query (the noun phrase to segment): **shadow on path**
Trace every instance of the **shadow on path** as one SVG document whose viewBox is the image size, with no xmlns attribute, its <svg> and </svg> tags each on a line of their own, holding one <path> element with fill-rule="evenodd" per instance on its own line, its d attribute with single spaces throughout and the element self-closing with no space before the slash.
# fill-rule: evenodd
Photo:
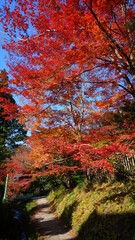
<svg viewBox="0 0 135 240">
<path fill-rule="evenodd" d="M 61 221 L 60 223 L 57 218 L 52 212 L 50 208 L 46 198 L 40 198 L 42 199 L 37 199 L 37 213 L 35 214 L 34 221 L 40 233 L 40 236 L 45 237 L 41 239 L 56 240 L 76 240 L 71 231 L 67 230 L 63 225 Z"/>
</svg>

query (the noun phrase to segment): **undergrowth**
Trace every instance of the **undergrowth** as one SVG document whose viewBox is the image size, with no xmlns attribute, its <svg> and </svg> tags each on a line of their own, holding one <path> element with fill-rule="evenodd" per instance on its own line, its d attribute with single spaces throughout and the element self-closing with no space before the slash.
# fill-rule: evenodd
<svg viewBox="0 0 135 240">
<path fill-rule="evenodd" d="M 67 190 L 62 186 L 58 189 L 50 193 L 48 198 L 54 209 L 59 219 L 63 219 L 62 220 L 67 227 L 72 228 L 80 240 L 97 240 L 101 239 L 106 240 L 135 240 L 135 194 L 134 183 L 132 182 L 124 183 L 116 182 L 114 183 L 104 183 L 101 185 L 96 184 L 90 189 L 86 192 L 83 187 L 79 188 L 77 187 L 71 191 Z"/>
<path fill-rule="evenodd" d="M 3 204 L 1 202 L 0 207 L 0 239 L 3 240 L 14 240 L 23 239 L 34 240 L 38 239 L 39 235 L 39 234 L 36 229 L 34 224 L 33 223 L 33 219 L 32 219 L 36 209 L 36 204 L 34 200 L 26 202 L 16 201 L 12 202 Z"/>
</svg>

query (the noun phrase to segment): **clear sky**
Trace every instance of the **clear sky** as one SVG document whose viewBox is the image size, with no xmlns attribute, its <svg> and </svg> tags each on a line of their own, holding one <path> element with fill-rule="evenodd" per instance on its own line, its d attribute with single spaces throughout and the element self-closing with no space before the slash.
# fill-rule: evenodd
<svg viewBox="0 0 135 240">
<path fill-rule="evenodd" d="M 8 68 L 6 64 L 6 59 L 8 59 L 8 55 L 6 51 L 2 49 L 1 42 L 0 43 L 0 70 L 4 69 L 5 68 L 8 72 Z"/>
<path fill-rule="evenodd" d="M 5 50 L 2 49 L 2 44 L 4 43 L 4 39 L 6 39 L 6 34 L 4 34 L 1 23 L 0 25 L 0 70 L 4 69 L 5 68 L 8 72 L 8 69 L 6 63 L 6 58 L 8 58 L 8 55 Z M 1 15 L 1 8 L 4 3 L 5 0 L 0 0 L 0 17 Z"/>
</svg>

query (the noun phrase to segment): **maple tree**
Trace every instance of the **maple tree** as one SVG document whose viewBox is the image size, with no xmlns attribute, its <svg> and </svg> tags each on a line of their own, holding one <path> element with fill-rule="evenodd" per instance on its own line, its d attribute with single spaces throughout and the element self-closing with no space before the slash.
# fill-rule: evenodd
<svg viewBox="0 0 135 240">
<path fill-rule="evenodd" d="M 34 161 L 33 169 L 39 169 L 43 167 L 46 170 L 41 173 L 38 170 L 37 175 L 51 173 L 79 169 L 86 171 L 89 167 L 92 170 L 98 168 L 112 172 L 113 166 L 108 160 L 111 155 L 118 151 L 125 153 L 132 151 L 125 140 L 126 137 L 130 139 L 130 142 L 134 141 L 134 113 L 131 118 L 127 113 L 122 113 L 123 101 L 129 106 L 134 106 L 135 92 L 134 78 L 135 74 L 135 10 L 134 1 L 130 0 L 115 0 L 111 1 L 73 0 L 62 1 L 58 0 L 31 0 L 15 1 L 11 0 L 4 3 L 3 10 L 3 16 L 1 20 L 3 24 L 4 31 L 8 34 L 9 42 L 5 42 L 3 47 L 8 51 L 10 59 L 9 62 L 10 72 L 12 76 L 11 83 L 11 90 L 24 98 L 24 103 L 20 111 L 19 122 L 26 123 L 31 129 L 32 134 L 29 144 L 31 144 L 32 149 L 30 161 Z M 116 121 L 122 118 L 124 114 L 123 129 L 121 133 Z M 74 166 L 67 166 L 67 159 L 71 158 L 74 162 Z M 132 129 L 128 126 L 132 124 Z"/>
<path fill-rule="evenodd" d="M 1 183 L 5 180 L 5 176 L 8 174 L 9 177 L 8 182 L 8 196 L 11 197 L 15 197 L 20 191 L 24 191 L 30 184 L 33 181 L 32 176 L 32 166 L 29 161 L 29 148 L 24 145 L 22 145 L 18 147 L 15 152 L 10 158 L 6 158 L 6 159 L 3 165 L 1 165 L 0 172 L 1 174 L 0 179 L 0 183 Z"/>
<path fill-rule="evenodd" d="M 15 90 L 22 94 L 28 99 L 30 99 L 31 106 L 24 107 L 27 116 L 29 111 L 36 117 L 40 115 L 40 119 L 42 119 L 53 110 L 53 106 L 58 105 L 60 97 L 65 99 L 65 95 L 70 94 L 71 90 L 84 79 L 87 84 L 85 93 L 90 97 L 94 92 L 96 101 L 98 95 L 99 107 L 111 105 L 117 100 L 124 99 L 130 96 L 134 98 L 134 9 L 132 1 L 109 1 L 99 2 L 101 1 L 69 1 L 65 2 L 57 1 L 44 1 L 40 2 L 36 1 L 17 1 L 14 8 L 13 1 L 9 1 L 9 4 L 4 6 L 3 26 L 5 30 L 11 38 L 11 42 L 5 44 L 5 48 L 10 52 L 12 59 L 10 66 L 11 72 L 13 76 L 13 82 L 16 86 Z M 20 60 L 18 56 L 21 56 Z"/>
<path fill-rule="evenodd" d="M 55 100 L 54 94 L 60 94 L 61 88 L 72 81 L 79 82 L 84 73 L 90 85 L 94 85 L 96 89 L 99 88 L 105 97 L 112 94 L 112 101 L 109 97 L 104 100 L 112 102 L 120 98 L 124 95 L 129 95 L 134 98 L 135 94 L 134 89 L 134 73 L 135 69 L 134 62 L 134 5 L 132 1 L 92 1 L 40 1 L 29 0 L 30 1 L 17 1 L 13 10 L 12 1 L 4 7 L 3 27 L 11 37 L 16 36 L 18 41 L 13 39 L 9 44 L 7 43 L 5 47 L 10 52 L 12 57 L 17 56 L 12 62 L 12 66 L 11 70 L 14 78 L 14 82 L 19 87 L 23 94 L 33 100 L 34 104 L 40 104 L 44 102 L 43 95 L 45 99 L 48 94 Z M 47 94 L 45 90 L 49 90 L 49 93 Z M 20 54 L 21 59 L 17 58 Z M 18 38 L 18 30 L 20 35 Z M 120 89 L 124 90 L 121 93 Z"/>
</svg>

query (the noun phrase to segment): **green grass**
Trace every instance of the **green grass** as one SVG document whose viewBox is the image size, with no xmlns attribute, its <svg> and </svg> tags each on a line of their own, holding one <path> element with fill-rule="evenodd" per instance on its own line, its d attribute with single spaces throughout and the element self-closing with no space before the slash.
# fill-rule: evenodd
<svg viewBox="0 0 135 240">
<path fill-rule="evenodd" d="M 40 234 L 37 230 L 35 224 L 33 222 L 33 218 L 36 208 L 36 204 L 35 200 L 32 200 L 28 202 L 24 205 L 24 219 L 25 223 L 27 223 L 27 227 L 26 228 L 27 230 L 28 240 L 34 240 L 39 239 L 40 235 Z M 28 221 L 28 224 L 27 222 Z"/>
<path fill-rule="evenodd" d="M 101 185 L 96 184 L 87 192 L 85 192 L 84 188 L 80 188 L 76 187 L 73 191 L 67 191 L 62 187 L 54 192 L 51 192 L 48 198 L 51 203 L 52 203 L 58 217 L 63 220 L 66 226 L 71 227 L 76 234 L 80 240 L 96 240 L 100 239 L 107 240 L 135 240 L 135 190 L 133 182 L 129 182 L 125 184 L 118 182 L 113 183 L 105 183 Z"/>
</svg>

